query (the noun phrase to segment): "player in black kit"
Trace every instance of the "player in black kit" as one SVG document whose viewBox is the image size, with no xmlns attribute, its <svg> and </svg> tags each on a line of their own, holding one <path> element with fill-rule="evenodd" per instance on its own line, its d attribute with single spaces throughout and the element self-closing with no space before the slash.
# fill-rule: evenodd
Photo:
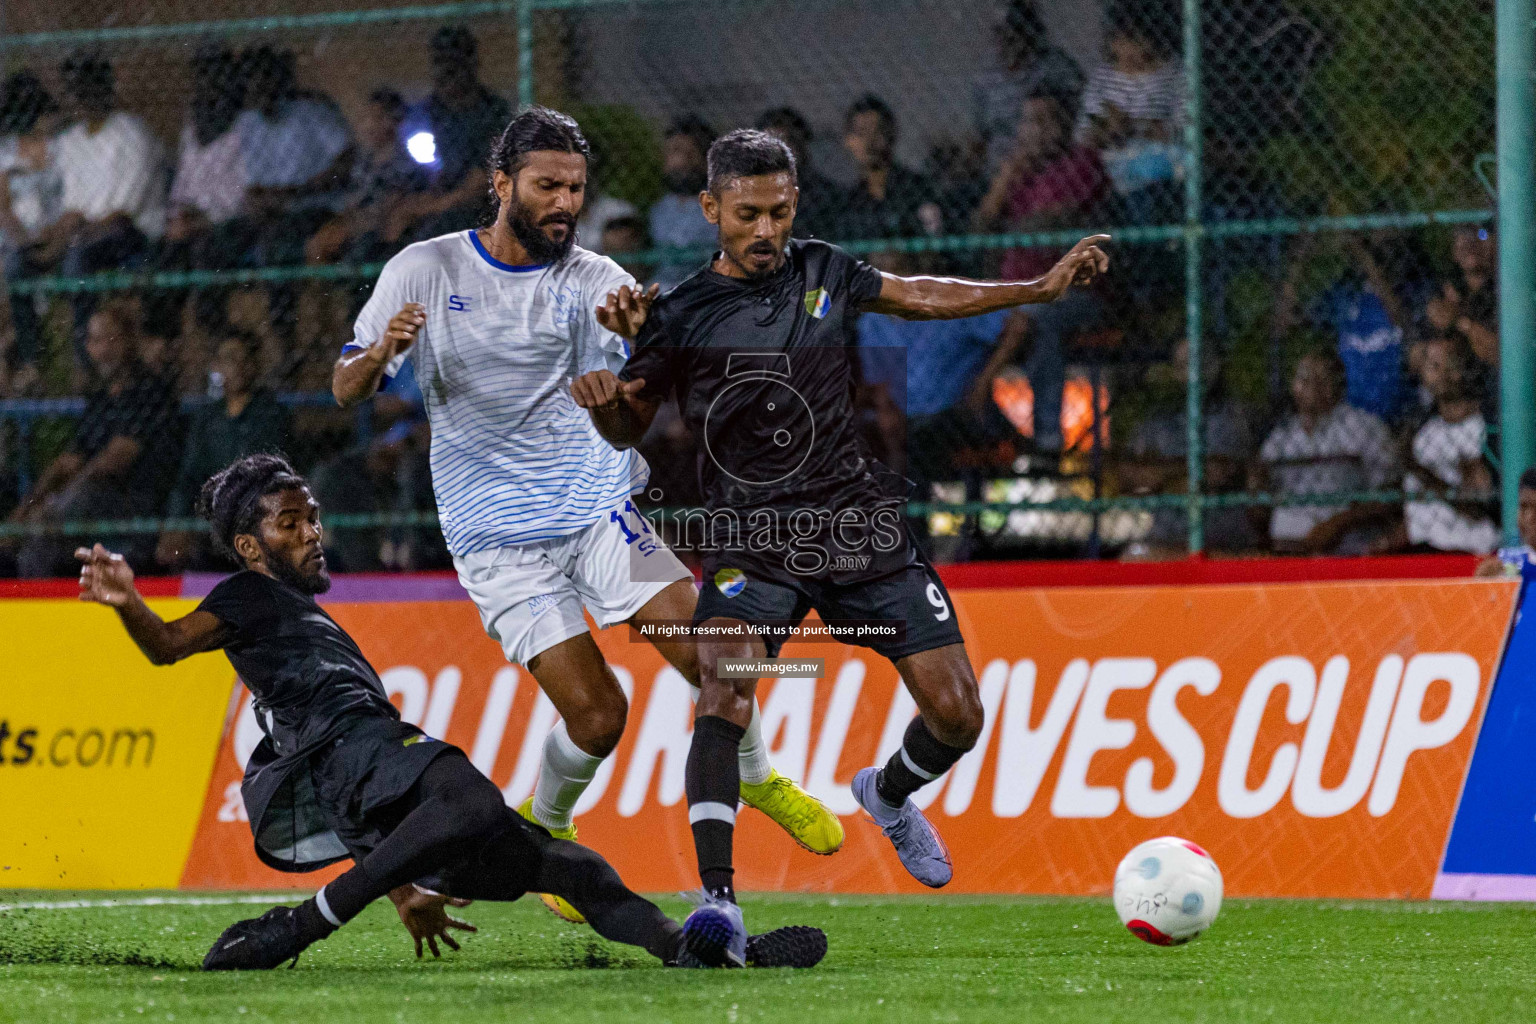
<svg viewBox="0 0 1536 1024">
<path fill-rule="evenodd" d="M 915 319 L 959 318 L 1058 298 L 1071 286 L 1089 283 L 1109 266 L 1101 235 L 1082 240 L 1045 276 L 1033 282 L 986 282 L 884 274 L 832 244 L 791 239 L 798 194 L 794 156 L 781 141 L 761 131 L 737 130 L 719 139 L 708 152 L 708 188 L 700 197 L 705 216 L 719 228 L 719 250 L 710 263 L 663 297 L 621 290 L 610 304 L 609 327 L 637 340 L 634 354 L 618 376 L 601 370 L 576 380 L 572 394 L 610 443 L 622 448 L 639 442 L 661 402 L 674 393 L 685 420 L 701 444 L 700 477 L 707 502 L 704 585 L 696 611 L 702 684 L 685 784 L 705 891 L 724 904 L 732 901 L 732 841 L 736 804 L 735 749 L 751 710 L 756 679 L 721 678 L 718 659 L 775 656 L 786 625 L 798 624 L 813 607 L 826 622 L 867 628 L 838 638 L 870 647 L 894 662 L 920 711 L 886 766 L 857 773 L 853 793 L 894 843 L 905 868 L 928 886 L 946 885 L 953 871 L 941 838 L 908 797 L 946 772 L 974 745 L 984 722 L 976 681 L 944 586 L 915 545 L 901 513 L 906 488 L 890 486 L 892 474 L 866 455 L 856 436 L 847 324 L 862 310 Z"/>
<path fill-rule="evenodd" d="M 304 480 L 278 455 L 253 455 L 237 461 L 206 483 L 199 503 L 219 545 L 245 568 L 220 583 L 189 615 L 167 622 L 146 606 L 123 559 L 100 546 L 79 549 L 81 598 L 114 607 L 133 640 L 155 665 L 222 648 L 250 691 L 264 737 L 247 764 L 242 790 L 259 858 L 280 871 L 309 871 L 351 856 L 354 866 L 297 907 L 281 906 L 225 930 L 202 962 L 205 970 L 274 968 L 337 929 L 377 898 L 390 894 L 416 939 L 442 937 L 455 949 L 442 908 L 447 898 L 513 901 L 528 891 L 555 893 L 569 900 L 604 938 L 643 947 L 670 966 L 719 966 L 726 962 L 724 914 L 701 906 L 682 927 L 626 887 L 603 857 L 573 842 L 558 839 L 505 806 L 501 792 L 457 749 L 401 721 L 374 670 L 349 635 L 315 601 L 331 585 L 321 544 L 320 510 Z M 825 954 L 825 936 L 817 929 L 796 927 L 754 937 L 744 961 L 755 966 L 812 966 Z"/>
</svg>

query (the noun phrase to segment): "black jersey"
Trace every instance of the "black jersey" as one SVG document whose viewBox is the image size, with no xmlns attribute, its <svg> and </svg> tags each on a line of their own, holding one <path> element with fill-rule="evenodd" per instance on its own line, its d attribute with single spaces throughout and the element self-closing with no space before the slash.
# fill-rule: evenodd
<svg viewBox="0 0 1536 1024">
<path fill-rule="evenodd" d="M 727 277 L 706 266 L 654 303 L 621 379 L 646 381 L 640 397 L 659 401 L 675 394 L 681 413 L 699 446 L 699 478 L 707 507 L 740 516 L 743 532 L 734 546 L 745 545 L 754 512 L 773 511 L 787 530 L 794 515 L 817 517 L 824 535 L 839 512 L 871 517 L 877 509 L 893 510 L 906 496 L 901 482 L 870 457 L 858 435 L 849 326 L 860 305 L 879 297 L 882 281 L 879 271 L 833 245 L 816 240 L 791 240 L 782 269 L 761 281 Z M 820 574 L 826 569 L 849 579 L 888 570 L 906 558 L 841 561 L 835 554 L 824 567 L 816 557 L 790 569 L 793 575 Z M 753 551 L 755 565 L 763 566 L 796 553 Z M 795 545 L 827 546 L 803 530 L 796 532 Z M 894 537 L 900 516 L 889 516 L 884 535 Z M 746 554 L 739 557 L 719 559 L 729 565 L 740 565 Z M 858 537 L 859 527 L 842 533 Z"/>
<path fill-rule="evenodd" d="M 352 638 L 321 608 L 314 598 L 261 573 L 245 570 L 223 580 L 198 607 L 214 615 L 234 633 L 223 649 L 253 698 L 255 713 L 264 737 L 247 762 L 242 793 L 260 857 L 268 864 L 283 870 L 308 870 L 347 855 L 347 849 L 333 833 L 334 815 L 320 806 L 311 760 L 362 720 L 399 722 L 399 714 L 388 699 L 381 681 Z M 411 750 L 411 760 L 421 760 L 430 750 Z"/>
<path fill-rule="evenodd" d="M 345 715 L 362 714 L 399 718 L 379 678 L 354 641 L 311 596 L 262 573 L 244 570 L 220 582 L 198 607 L 211 613 L 234 632 L 224 651 L 254 698 L 258 721 L 279 755 L 309 746 L 333 731 L 335 723 Z"/>
</svg>

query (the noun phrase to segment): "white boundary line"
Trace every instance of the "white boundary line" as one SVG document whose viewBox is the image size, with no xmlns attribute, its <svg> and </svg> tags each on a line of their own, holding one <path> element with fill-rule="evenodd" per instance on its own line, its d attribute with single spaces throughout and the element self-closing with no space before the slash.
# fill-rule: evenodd
<svg viewBox="0 0 1536 1024">
<path fill-rule="evenodd" d="M 270 904 L 283 901 L 284 896 L 272 894 L 213 897 L 183 896 L 148 897 L 119 899 L 53 901 L 35 901 L 6 904 L 0 904 L 0 912 L 19 910 L 57 910 L 160 906 L 164 905 L 185 906 L 217 906 L 247 904 Z"/>
</svg>

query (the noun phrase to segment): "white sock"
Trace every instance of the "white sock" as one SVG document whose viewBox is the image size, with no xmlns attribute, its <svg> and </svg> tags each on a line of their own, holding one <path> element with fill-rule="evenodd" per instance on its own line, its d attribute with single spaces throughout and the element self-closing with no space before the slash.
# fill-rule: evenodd
<svg viewBox="0 0 1536 1024">
<path fill-rule="evenodd" d="M 760 710 L 754 698 L 751 718 L 746 728 L 740 744 L 738 758 L 741 783 L 756 785 L 766 781 L 772 772 L 768 750 L 762 734 Z M 691 685 L 695 704 L 700 694 L 700 687 Z"/>
<path fill-rule="evenodd" d="M 569 736 L 565 723 L 561 720 L 547 737 L 543 746 L 541 766 L 533 797 L 533 816 L 538 823 L 552 830 L 568 828 L 571 824 L 573 809 L 594 776 L 603 759 L 587 753 L 576 746 Z"/>
</svg>

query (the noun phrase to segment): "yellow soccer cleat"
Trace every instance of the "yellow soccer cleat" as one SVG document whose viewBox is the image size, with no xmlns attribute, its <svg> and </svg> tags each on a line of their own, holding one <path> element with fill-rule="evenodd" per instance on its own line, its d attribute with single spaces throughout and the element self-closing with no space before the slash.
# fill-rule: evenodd
<svg viewBox="0 0 1536 1024">
<path fill-rule="evenodd" d="M 538 898 L 555 915 L 568 922 L 575 924 L 586 924 L 586 919 L 573 905 L 563 898 L 553 894 L 539 893 Z M 571 826 L 561 829 L 548 829 L 553 838 L 575 841 L 577 837 L 577 831 L 574 822 Z M 546 828 L 534 818 L 532 807 L 533 799 L 531 795 L 518 809 L 518 813 L 527 820 Z"/>
<path fill-rule="evenodd" d="M 740 795 L 742 802 L 763 812 L 781 827 L 803 848 L 818 855 L 830 855 L 840 848 L 844 840 L 844 830 L 838 818 L 823 804 L 790 779 L 773 770 L 767 780 L 758 784 L 740 784 Z"/>
</svg>

